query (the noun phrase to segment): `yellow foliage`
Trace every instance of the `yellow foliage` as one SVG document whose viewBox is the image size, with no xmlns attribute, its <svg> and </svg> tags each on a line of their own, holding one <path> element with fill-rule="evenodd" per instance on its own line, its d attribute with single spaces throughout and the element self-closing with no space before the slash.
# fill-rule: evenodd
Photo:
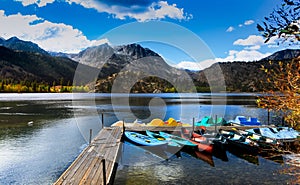
<svg viewBox="0 0 300 185">
<path fill-rule="evenodd" d="M 272 90 L 266 89 L 263 96 L 256 101 L 259 107 L 263 108 L 267 108 L 268 110 L 272 110 L 276 112 L 281 112 L 285 118 L 286 123 L 287 123 L 292 127 L 296 129 L 300 129 L 300 94 L 299 96 L 300 90 L 300 59 L 296 58 L 289 63 L 278 62 L 278 66 L 273 66 L 272 70 L 265 70 L 265 67 L 261 68 L 267 73 L 268 78 L 267 79 L 268 85 L 272 85 Z"/>
</svg>

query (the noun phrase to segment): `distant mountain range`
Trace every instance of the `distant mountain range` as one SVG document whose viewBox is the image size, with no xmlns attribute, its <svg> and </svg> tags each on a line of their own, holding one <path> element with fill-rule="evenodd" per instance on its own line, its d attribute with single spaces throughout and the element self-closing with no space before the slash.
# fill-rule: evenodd
<svg viewBox="0 0 300 185">
<path fill-rule="evenodd" d="M 15 37 L 7 40 L 0 38 L 0 79 L 10 79 L 19 82 L 25 80 L 52 83 L 60 83 L 63 78 L 64 83 L 73 83 L 73 78 L 76 71 L 81 78 L 76 79 L 76 83 L 85 84 L 94 84 L 90 79 L 84 77 L 90 74 L 99 74 L 95 77 L 98 78 L 95 87 L 95 92 L 110 92 L 114 87 L 119 92 L 174 92 L 174 86 L 181 92 L 189 91 L 188 86 L 196 86 L 198 91 L 209 91 L 209 83 L 217 85 L 224 77 L 226 85 L 228 91 L 243 91 L 248 92 L 261 90 L 260 81 L 265 77 L 263 71 L 260 70 L 261 65 L 267 65 L 269 60 L 275 61 L 280 60 L 289 60 L 300 56 L 300 50 L 287 50 L 279 51 L 259 61 L 251 62 L 231 62 L 215 64 L 208 68 L 201 71 L 191 71 L 179 69 L 170 66 L 164 61 L 162 57 L 150 49 L 144 48 L 138 44 L 132 44 L 113 47 L 107 44 L 88 48 L 76 54 L 57 53 L 45 51 L 36 44 L 28 41 L 23 41 Z M 216 71 L 224 75 L 215 75 Z M 79 64 L 81 70 L 77 71 Z"/>
<path fill-rule="evenodd" d="M 3 46 L 10 49 L 18 51 L 22 51 L 34 53 L 39 53 L 45 55 L 49 55 L 49 53 L 41 48 L 36 44 L 32 42 L 28 41 L 24 41 L 19 39 L 16 37 L 12 37 L 7 40 L 0 38 L 0 46 Z"/>
</svg>

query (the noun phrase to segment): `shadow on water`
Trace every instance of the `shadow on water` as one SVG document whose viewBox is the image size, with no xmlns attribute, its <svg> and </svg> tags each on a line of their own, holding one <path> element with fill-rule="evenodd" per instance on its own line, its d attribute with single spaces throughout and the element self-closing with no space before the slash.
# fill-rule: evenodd
<svg viewBox="0 0 300 185">
<path fill-rule="evenodd" d="M 191 156 L 196 158 L 197 159 L 201 160 L 205 162 L 211 166 L 214 167 L 215 165 L 214 166 L 213 156 L 210 154 L 209 154 L 195 150 L 188 149 L 183 151 L 185 152 Z"/>
</svg>

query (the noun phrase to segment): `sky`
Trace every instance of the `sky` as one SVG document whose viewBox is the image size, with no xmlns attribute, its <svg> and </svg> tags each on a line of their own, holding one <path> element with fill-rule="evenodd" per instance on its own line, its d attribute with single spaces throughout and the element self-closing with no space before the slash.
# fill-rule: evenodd
<svg viewBox="0 0 300 185">
<path fill-rule="evenodd" d="M 23 40 L 31 41 L 38 44 L 42 48 L 48 51 L 76 53 L 88 47 L 107 43 L 113 46 L 123 44 L 140 43 L 143 47 L 147 47 L 158 53 L 170 64 L 177 67 L 195 70 L 208 67 L 215 62 L 250 61 L 259 60 L 279 50 L 286 49 L 285 46 L 276 44 L 275 38 L 265 44 L 264 39 L 256 28 L 257 23 L 261 24 L 265 17 L 269 15 L 275 7 L 281 4 L 282 0 L 212 0 L 208 1 L 200 0 L 122 0 L 0 0 L 0 37 L 6 39 L 15 36 Z"/>
</svg>

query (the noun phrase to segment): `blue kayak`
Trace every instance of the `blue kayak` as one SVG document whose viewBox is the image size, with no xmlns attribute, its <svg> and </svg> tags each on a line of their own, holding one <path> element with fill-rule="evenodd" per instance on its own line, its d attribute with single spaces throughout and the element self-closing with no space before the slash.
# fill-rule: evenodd
<svg viewBox="0 0 300 185">
<path fill-rule="evenodd" d="M 142 134 L 136 132 L 126 131 L 125 132 L 125 136 L 131 141 L 139 145 L 148 146 L 166 146 L 168 144 L 167 141 L 161 141 L 155 138 Z"/>
<path fill-rule="evenodd" d="M 165 138 L 160 135 L 160 134 L 153 132 L 152 132 L 148 130 L 146 130 L 146 134 L 151 137 L 155 138 L 161 141 L 166 141 L 168 144 L 168 146 L 175 147 L 181 147 L 181 145 L 176 142 L 175 143 L 172 139 L 168 138 Z"/>
</svg>

